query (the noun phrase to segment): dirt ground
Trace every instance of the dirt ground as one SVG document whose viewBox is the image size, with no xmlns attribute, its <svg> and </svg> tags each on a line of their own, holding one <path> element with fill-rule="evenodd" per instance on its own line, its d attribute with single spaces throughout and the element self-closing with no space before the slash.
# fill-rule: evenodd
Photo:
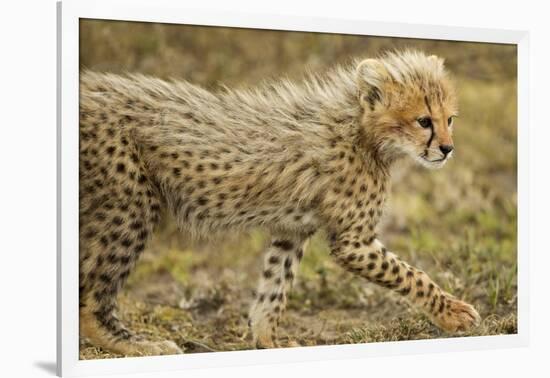
<svg viewBox="0 0 550 378">
<path fill-rule="evenodd" d="M 102 71 L 146 73 L 164 78 L 177 77 L 210 87 L 220 83 L 244 86 L 281 75 L 296 79 L 308 69 L 319 70 L 357 56 L 371 56 L 389 48 L 413 47 L 445 57 L 449 68 L 454 73 L 459 91 L 461 111 L 455 129 L 456 155 L 441 171 L 429 171 L 405 161 L 396 168 L 389 207 L 379 235 L 386 245 L 401 257 L 430 274 L 443 288 L 473 304 L 484 318 L 481 325 L 463 336 L 508 334 L 517 333 L 517 209 L 516 50 L 514 46 L 453 42 L 210 28 L 87 20 L 81 23 L 81 67 Z M 242 235 L 230 235 L 208 243 L 190 240 L 176 229 L 167 213 L 161 226 L 120 295 L 120 315 L 132 329 L 152 339 L 172 339 L 188 353 L 250 349 L 252 345 L 247 326 L 247 313 L 261 269 L 262 250 L 270 237 L 261 229 Z M 435 328 L 424 315 L 410 308 L 402 298 L 343 271 L 331 261 L 324 235 L 321 230 L 314 237 L 305 253 L 279 332 L 280 347 L 326 345 L 451 337 Z M 81 339 L 80 359 L 120 357 L 92 345 Z"/>
</svg>

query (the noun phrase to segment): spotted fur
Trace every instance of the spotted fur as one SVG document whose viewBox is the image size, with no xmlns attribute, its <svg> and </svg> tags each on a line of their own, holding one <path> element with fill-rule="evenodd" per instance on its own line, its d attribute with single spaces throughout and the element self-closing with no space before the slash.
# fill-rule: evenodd
<svg viewBox="0 0 550 378">
<path fill-rule="evenodd" d="M 216 233 L 262 226 L 272 231 L 273 239 L 266 252 L 257 295 L 250 312 L 249 322 L 258 348 L 275 346 L 275 332 L 307 240 L 317 229 L 324 228 L 331 237 L 331 255 L 338 264 L 372 282 L 396 291 L 424 310 L 439 327 L 451 332 L 468 328 L 477 323 L 480 317 L 472 307 L 446 293 L 424 273 L 402 261 L 376 239 L 376 227 L 382 215 L 389 189 L 391 166 L 398 158 L 409 156 L 428 167 L 441 167 L 450 155 L 440 146 L 452 146 L 452 118 L 457 112 L 455 96 L 441 59 L 409 51 L 356 62 L 320 75 L 311 75 L 302 82 L 280 81 L 249 89 L 210 91 L 183 81 L 165 81 L 140 75 L 119 75 L 82 72 L 80 88 L 80 294 L 81 334 L 103 348 L 129 355 L 180 353 L 180 349 L 172 341 L 148 342 L 125 327 L 116 314 L 116 296 L 148 242 L 164 207 L 173 214 L 180 228 L 193 236 L 208 237 Z M 430 129 L 418 125 L 421 117 L 430 117 Z"/>
</svg>

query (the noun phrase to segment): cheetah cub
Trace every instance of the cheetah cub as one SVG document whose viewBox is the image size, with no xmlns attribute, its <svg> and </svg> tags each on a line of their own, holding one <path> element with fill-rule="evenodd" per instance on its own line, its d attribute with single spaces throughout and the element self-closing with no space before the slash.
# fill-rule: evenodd
<svg viewBox="0 0 550 378">
<path fill-rule="evenodd" d="M 182 230 L 200 238 L 223 231 L 262 226 L 271 231 L 272 239 L 265 253 L 264 266 L 249 319 L 255 347 L 276 347 L 275 333 L 307 241 L 316 230 L 323 228 L 329 236 L 332 257 L 337 264 L 369 281 L 399 293 L 424 312 L 439 328 L 452 333 L 474 327 L 481 318 L 472 306 L 445 292 L 425 272 L 413 267 L 385 248 L 375 234 L 388 194 L 392 163 L 406 156 L 429 168 L 441 168 L 453 154 L 453 118 L 457 113 L 457 99 L 441 58 L 413 51 L 388 53 L 376 59 L 367 59 L 347 67 L 338 67 L 323 75 L 312 75 L 300 83 L 281 81 L 249 89 L 210 91 L 183 81 L 164 81 L 140 75 L 121 76 L 89 72 L 80 75 L 80 334 L 99 347 L 126 355 L 149 355 L 182 353 L 173 341 L 151 342 L 129 330 L 117 316 L 117 294 L 146 246 L 164 207 L 171 212 Z"/>
</svg>

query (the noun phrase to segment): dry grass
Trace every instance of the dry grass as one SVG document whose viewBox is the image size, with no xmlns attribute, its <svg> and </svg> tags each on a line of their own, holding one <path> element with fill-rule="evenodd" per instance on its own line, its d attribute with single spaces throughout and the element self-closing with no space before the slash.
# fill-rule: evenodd
<svg viewBox="0 0 550 378">
<path fill-rule="evenodd" d="M 474 304 L 484 319 L 481 325 L 464 336 L 517 333 L 517 245 L 516 49 L 512 46 L 453 42 L 245 30 L 99 21 L 84 21 L 81 26 L 81 65 L 91 69 L 116 72 L 131 71 L 166 77 L 179 77 L 210 87 L 220 82 L 230 85 L 250 85 L 267 78 L 285 75 L 296 79 L 307 69 L 319 70 L 357 56 L 374 55 L 386 48 L 414 47 L 445 57 L 459 87 L 461 110 L 456 129 L 457 154 L 442 171 L 428 171 L 405 162 L 396 171 L 390 206 L 381 234 L 385 243 L 402 257 L 430 273 L 446 290 Z M 153 339 L 171 338 L 189 353 L 251 348 L 246 322 L 246 314 L 260 269 L 261 253 L 268 237 L 259 229 L 247 235 L 228 237 L 208 245 L 190 244 L 167 217 L 121 295 L 121 314 L 131 327 Z M 423 315 L 412 309 L 399 297 L 342 271 L 328 258 L 328 249 L 321 231 L 315 236 L 306 253 L 279 332 L 281 346 L 355 343 L 449 337 L 430 324 Z M 81 359 L 116 357 L 81 340 Z"/>
</svg>

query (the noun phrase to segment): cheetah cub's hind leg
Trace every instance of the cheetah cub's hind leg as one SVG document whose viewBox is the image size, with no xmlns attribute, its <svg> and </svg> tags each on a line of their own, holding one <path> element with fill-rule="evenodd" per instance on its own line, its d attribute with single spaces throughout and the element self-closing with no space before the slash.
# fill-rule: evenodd
<svg viewBox="0 0 550 378">
<path fill-rule="evenodd" d="M 249 325 L 251 329 L 256 348 L 270 348 L 277 347 L 276 336 L 276 329 L 286 305 L 288 291 L 291 287 L 297 272 L 298 266 L 302 258 L 307 237 L 274 236 L 265 254 L 263 268 L 255 300 L 250 310 L 249 317 Z"/>
<path fill-rule="evenodd" d="M 106 350 L 128 356 L 138 356 L 182 353 L 181 349 L 172 341 L 149 341 L 135 334 L 122 323 L 117 314 L 117 295 L 146 244 L 154 225 L 158 219 L 160 204 L 151 191 L 145 187 L 132 193 L 119 193 L 95 207 L 85 207 L 81 214 L 80 253 L 80 336 L 88 338 L 93 344 Z"/>
</svg>

